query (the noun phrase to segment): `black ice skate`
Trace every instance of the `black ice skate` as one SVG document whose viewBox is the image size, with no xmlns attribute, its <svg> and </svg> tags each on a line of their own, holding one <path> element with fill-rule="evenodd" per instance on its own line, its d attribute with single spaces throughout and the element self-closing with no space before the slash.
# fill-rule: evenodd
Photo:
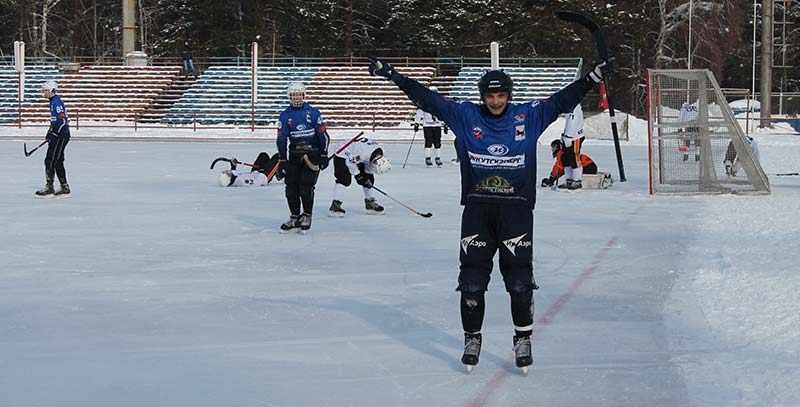
<svg viewBox="0 0 800 407">
<path fill-rule="evenodd" d="M 299 218 L 299 222 L 300 232 L 304 233 L 311 229 L 312 215 L 307 213 L 303 213 Z"/>
<path fill-rule="evenodd" d="M 291 215 L 289 219 L 284 223 L 280 227 L 280 233 L 288 233 L 299 230 L 300 225 L 299 216 Z"/>
<path fill-rule="evenodd" d="M 61 184 L 61 189 L 53 194 L 57 198 L 65 198 L 70 197 L 71 193 L 70 189 L 68 184 Z"/>
<path fill-rule="evenodd" d="M 433 164 L 430 157 L 426 157 L 425 160 L 426 166 L 428 167 L 432 167 Z"/>
<path fill-rule="evenodd" d="M 467 371 L 471 372 L 478 363 L 482 341 L 482 335 L 479 333 L 465 333 L 464 348 L 464 353 L 460 361 L 467 367 Z"/>
<path fill-rule="evenodd" d="M 519 337 L 515 335 L 513 339 L 514 345 L 513 349 L 515 353 L 515 365 L 523 370 L 523 374 L 527 374 L 529 365 L 532 365 L 532 347 L 530 335 Z"/>
<path fill-rule="evenodd" d="M 381 205 L 376 202 L 375 198 L 365 198 L 365 206 L 367 214 L 376 215 L 384 215 L 384 209 Z"/>
<path fill-rule="evenodd" d="M 575 190 L 582 189 L 582 181 L 580 180 L 573 180 L 572 182 L 567 184 L 567 189 L 571 190 Z"/>
<path fill-rule="evenodd" d="M 334 217 L 344 217 L 346 212 L 342 207 L 342 201 L 337 200 L 333 200 L 331 205 L 329 209 L 329 216 Z"/>
<path fill-rule="evenodd" d="M 54 197 L 55 191 L 54 191 L 52 183 L 47 183 L 45 187 L 35 192 L 35 196 L 38 198 L 50 198 Z"/>
<path fill-rule="evenodd" d="M 440 158 L 438 157 L 435 158 L 435 162 L 437 166 L 437 167 L 441 167 L 443 163 L 442 162 Z"/>
</svg>

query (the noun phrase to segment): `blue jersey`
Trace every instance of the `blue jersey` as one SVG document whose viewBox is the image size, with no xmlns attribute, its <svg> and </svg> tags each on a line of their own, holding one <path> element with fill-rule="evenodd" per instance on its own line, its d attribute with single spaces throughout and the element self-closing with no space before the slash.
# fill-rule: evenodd
<svg viewBox="0 0 800 407">
<path fill-rule="evenodd" d="M 65 135 L 68 136 L 69 132 L 68 117 L 64 103 L 58 95 L 54 95 L 50 100 L 50 128 L 49 132 L 59 136 Z"/>
<path fill-rule="evenodd" d="M 483 106 L 468 102 L 457 102 L 446 99 L 437 93 L 429 90 L 412 79 L 403 77 L 395 79 L 395 83 L 407 94 L 412 101 L 424 110 L 442 119 L 453 132 L 458 142 L 462 183 L 461 204 L 474 203 L 498 203 L 534 207 L 536 188 L 537 140 L 545 130 L 560 114 L 571 112 L 594 84 L 585 79 L 578 80 L 545 100 L 522 103 L 509 103 L 505 112 L 498 116 L 491 115 Z"/>
<path fill-rule="evenodd" d="M 278 152 L 282 160 L 301 157 L 305 154 L 314 155 L 327 155 L 329 140 L 325 123 L 319 111 L 305 102 L 301 108 L 289 107 L 280 114 L 277 141 Z"/>
</svg>

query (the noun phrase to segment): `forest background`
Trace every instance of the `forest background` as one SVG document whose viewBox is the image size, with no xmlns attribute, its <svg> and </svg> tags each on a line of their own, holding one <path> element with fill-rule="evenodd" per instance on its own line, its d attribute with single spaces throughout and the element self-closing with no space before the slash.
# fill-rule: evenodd
<svg viewBox="0 0 800 407">
<path fill-rule="evenodd" d="M 709 68 L 724 88 L 751 88 L 753 56 L 753 2 L 748 0 L 626 0 L 613 1 L 561 0 L 514 1 L 506 0 L 302 0 L 286 1 L 264 0 L 137 0 L 137 47 L 152 57 L 175 58 L 176 65 L 187 41 L 196 58 L 249 56 L 252 41 L 259 41 L 261 56 L 362 57 L 369 55 L 404 57 L 488 57 L 490 41 L 499 41 L 502 57 L 581 57 L 591 62 L 597 54 L 588 33 L 555 19 L 553 11 L 565 9 L 586 13 L 602 26 L 614 54 L 618 73 L 613 82 L 618 108 L 641 116 L 645 107 L 644 87 L 647 68 L 686 68 L 691 53 L 693 68 Z M 0 0 L 0 56 L 9 61 L 15 40 L 25 41 L 28 56 L 53 58 L 59 61 L 92 60 L 97 63 L 122 62 L 122 0 Z M 800 28 L 800 2 L 775 1 L 775 20 L 789 23 L 774 27 L 776 63 L 786 59 L 785 66 L 774 71 L 773 91 L 800 92 Z M 760 47 L 760 1 L 756 1 L 756 47 Z M 689 51 L 690 2 L 692 41 Z"/>
</svg>

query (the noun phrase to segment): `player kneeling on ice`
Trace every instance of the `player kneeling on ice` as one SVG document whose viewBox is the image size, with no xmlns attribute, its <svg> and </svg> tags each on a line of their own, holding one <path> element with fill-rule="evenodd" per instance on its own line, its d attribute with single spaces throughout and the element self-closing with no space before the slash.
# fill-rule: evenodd
<svg viewBox="0 0 800 407">
<path fill-rule="evenodd" d="M 372 187 L 375 182 L 374 174 L 382 174 L 388 172 L 391 167 L 391 163 L 383 154 L 383 150 L 378 142 L 362 137 L 334 156 L 334 173 L 336 180 L 333 199 L 330 209 L 329 216 L 336 217 L 343 217 L 346 212 L 342 205 L 342 198 L 346 189 L 351 183 L 351 177 L 355 178 L 357 184 L 361 185 L 365 199 L 365 207 L 368 214 L 383 214 L 384 208 L 378 204 L 372 194 Z"/>
<path fill-rule="evenodd" d="M 580 153 L 577 160 L 580 164 L 585 183 L 584 186 L 589 189 L 606 189 L 612 182 L 610 174 L 598 171 L 596 163 L 587 155 Z M 561 184 L 557 183 L 558 179 L 564 175 L 566 166 L 565 162 L 563 158 L 565 149 L 562 140 L 553 140 L 551 143 L 551 149 L 553 157 L 555 161 L 549 177 L 541 180 L 541 187 L 564 188 L 569 188 L 567 183 Z"/>
<path fill-rule="evenodd" d="M 219 177 L 219 185 L 226 187 L 244 187 L 265 186 L 269 184 L 273 178 L 282 179 L 282 175 L 277 173 L 277 169 L 279 161 L 279 154 L 274 154 L 271 158 L 266 152 L 261 152 L 253 164 L 239 162 L 236 158 L 227 159 L 222 157 L 215 159 L 211 166 L 212 170 L 217 162 L 222 161 L 229 162 L 231 167 L 229 170 L 224 170 Z M 238 171 L 237 166 L 239 163 L 252 168 L 250 172 Z"/>
</svg>

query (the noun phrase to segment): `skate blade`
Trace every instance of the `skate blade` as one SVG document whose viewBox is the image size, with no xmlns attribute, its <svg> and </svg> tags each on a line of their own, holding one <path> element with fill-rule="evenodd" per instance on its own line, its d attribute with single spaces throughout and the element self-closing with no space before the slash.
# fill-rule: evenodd
<svg viewBox="0 0 800 407">
<path fill-rule="evenodd" d="M 381 216 L 385 215 L 385 212 L 381 211 L 381 212 L 372 211 L 368 210 L 367 209 L 366 214 L 371 215 L 377 216 Z"/>
<path fill-rule="evenodd" d="M 54 195 L 54 198 L 57 199 L 63 199 L 70 198 L 71 196 L 71 194 L 64 194 L 60 195 Z"/>
<path fill-rule="evenodd" d="M 50 195 L 35 195 L 33 196 L 37 199 L 53 199 L 56 197 L 52 194 L 48 194 Z"/>
<path fill-rule="evenodd" d="M 529 375 L 528 374 L 529 367 L 527 366 L 521 368 L 522 372 L 523 375 L 525 376 Z"/>
<path fill-rule="evenodd" d="M 287 234 L 298 233 L 300 229 L 296 228 L 295 228 L 287 230 L 279 229 L 279 233 L 282 234 Z"/>
<path fill-rule="evenodd" d="M 331 217 L 338 218 L 342 218 L 346 215 L 341 213 L 335 212 L 333 212 L 329 211 L 328 216 Z"/>
<path fill-rule="evenodd" d="M 475 368 L 475 365 L 464 365 L 466 366 L 467 374 L 471 374 Z"/>
</svg>

